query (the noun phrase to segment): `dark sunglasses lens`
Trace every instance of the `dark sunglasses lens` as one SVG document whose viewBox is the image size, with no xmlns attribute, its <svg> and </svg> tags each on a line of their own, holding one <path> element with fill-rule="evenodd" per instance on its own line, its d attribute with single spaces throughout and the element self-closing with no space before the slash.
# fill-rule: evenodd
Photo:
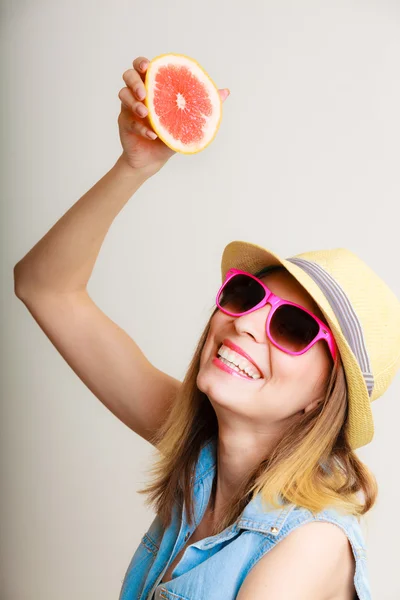
<svg viewBox="0 0 400 600">
<path fill-rule="evenodd" d="M 258 282 L 249 276 L 239 274 L 232 277 L 223 288 L 218 299 L 219 304 L 228 311 L 237 314 L 248 311 L 258 304 L 265 297 L 265 290 Z"/>
<path fill-rule="evenodd" d="M 293 352 L 297 352 L 302 350 L 307 347 L 312 340 L 317 336 L 320 327 L 313 317 L 301 309 L 291 305 L 282 305 L 274 313 L 270 323 L 270 332 L 273 339 L 284 348 Z"/>
</svg>

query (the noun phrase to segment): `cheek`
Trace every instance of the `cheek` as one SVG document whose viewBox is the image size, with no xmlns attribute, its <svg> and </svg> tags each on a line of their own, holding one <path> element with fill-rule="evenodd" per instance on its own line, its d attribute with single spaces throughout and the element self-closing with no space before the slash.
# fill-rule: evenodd
<svg viewBox="0 0 400 600">
<path fill-rule="evenodd" d="M 271 345 L 271 363 L 272 373 L 278 376 L 287 378 L 297 382 L 300 380 L 304 383 L 308 382 L 311 387 L 322 378 L 325 378 L 330 371 L 330 361 L 324 350 L 320 345 L 316 344 L 307 352 L 301 355 L 295 356 L 288 355 Z"/>
<path fill-rule="evenodd" d="M 305 368 L 301 363 L 301 357 L 297 357 L 291 356 L 280 350 L 271 344 L 270 345 L 270 365 L 272 378 L 279 381 L 286 382 L 296 381 L 302 374 L 305 370 Z"/>
<path fill-rule="evenodd" d="M 219 334 L 213 326 L 209 331 L 204 345 L 200 357 L 200 367 L 208 361 L 212 359 L 215 354 L 218 345 L 219 345 L 218 341 L 221 337 L 217 335 Z"/>
<path fill-rule="evenodd" d="M 296 358 L 303 359 L 298 361 L 296 368 L 292 374 L 293 384 L 296 388 L 297 392 L 296 404 L 301 409 L 310 402 L 319 398 L 323 395 L 326 386 L 327 378 L 329 377 L 330 369 L 329 361 L 325 355 L 316 348 L 315 352 L 311 350 L 307 353 Z"/>
<path fill-rule="evenodd" d="M 296 356 L 287 355 L 276 348 L 271 348 L 271 379 L 267 384 L 266 393 L 277 398 L 280 403 L 286 405 L 286 409 L 290 412 L 299 410 L 319 394 L 326 379 L 326 372 L 325 361 L 321 361 L 319 357 L 314 355 L 311 351 L 302 355 Z"/>
<path fill-rule="evenodd" d="M 210 324 L 210 328 L 201 354 L 201 364 L 213 353 L 222 340 L 223 336 L 223 329 L 225 322 L 224 316 L 222 312 L 217 312 L 211 320 Z"/>
<path fill-rule="evenodd" d="M 210 338 L 209 340 L 209 337 L 206 341 L 201 353 L 200 358 L 200 367 L 201 367 L 207 362 L 211 360 L 212 360 L 213 354 L 215 351 L 215 342 L 214 340 Z"/>
</svg>

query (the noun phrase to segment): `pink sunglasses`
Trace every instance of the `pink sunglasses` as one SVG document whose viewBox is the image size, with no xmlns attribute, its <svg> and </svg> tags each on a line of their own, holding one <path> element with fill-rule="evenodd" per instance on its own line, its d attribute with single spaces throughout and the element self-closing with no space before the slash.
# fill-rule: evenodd
<svg viewBox="0 0 400 600">
<path fill-rule="evenodd" d="M 280 349 L 290 355 L 300 355 L 306 352 L 317 342 L 322 339 L 326 341 L 334 361 L 337 355 L 337 347 L 332 333 L 324 322 L 302 306 L 284 299 L 274 294 L 265 284 L 252 274 L 236 269 L 230 269 L 227 273 L 223 284 L 216 295 L 216 303 L 219 309 L 226 314 L 237 317 L 254 311 L 270 303 L 271 307 L 266 322 L 266 333 L 271 342 Z"/>
</svg>

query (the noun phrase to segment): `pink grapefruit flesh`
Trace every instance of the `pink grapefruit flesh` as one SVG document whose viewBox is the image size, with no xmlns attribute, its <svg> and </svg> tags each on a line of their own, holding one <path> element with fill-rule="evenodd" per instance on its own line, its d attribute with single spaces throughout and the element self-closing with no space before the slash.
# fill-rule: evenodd
<svg viewBox="0 0 400 600">
<path fill-rule="evenodd" d="M 149 111 L 148 117 L 154 131 L 163 142 L 174 151 L 185 154 L 193 154 L 201 151 L 211 143 L 215 137 L 220 125 L 222 116 L 222 102 L 218 89 L 212 80 L 198 62 L 187 56 L 179 54 L 163 54 L 153 59 L 148 66 L 145 79 L 146 97 L 144 101 Z"/>
</svg>

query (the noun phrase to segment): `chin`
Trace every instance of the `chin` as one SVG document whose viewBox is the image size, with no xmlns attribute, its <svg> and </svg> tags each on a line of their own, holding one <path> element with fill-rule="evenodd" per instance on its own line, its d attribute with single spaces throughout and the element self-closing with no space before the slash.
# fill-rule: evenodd
<svg viewBox="0 0 400 600">
<path fill-rule="evenodd" d="M 198 389 L 204 393 L 209 398 L 210 402 L 214 407 L 218 406 L 233 409 L 235 406 L 237 409 L 240 404 L 245 408 L 248 402 L 244 402 L 243 389 L 238 378 L 227 376 L 226 381 L 222 381 L 218 374 L 211 373 L 209 369 L 205 368 L 199 371 L 196 382 Z"/>
</svg>

